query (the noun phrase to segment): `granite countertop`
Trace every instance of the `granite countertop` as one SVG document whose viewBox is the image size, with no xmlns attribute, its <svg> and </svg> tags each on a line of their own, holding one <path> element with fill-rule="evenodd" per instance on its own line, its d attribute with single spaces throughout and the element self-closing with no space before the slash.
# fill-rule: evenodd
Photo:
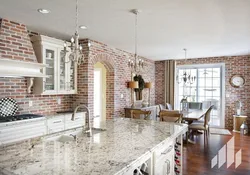
<svg viewBox="0 0 250 175">
<path fill-rule="evenodd" d="M 28 175 L 33 174 L 40 175 L 63 174 L 71 175 L 72 174 L 82 174 L 101 175 L 105 174 L 110 175 L 115 174 L 125 167 L 129 165 L 134 161 L 147 152 L 152 150 L 159 144 L 174 138 L 187 131 L 187 125 L 174 124 L 170 123 L 147 120 L 143 120 L 123 118 L 116 118 L 108 121 L 104 124 L 107 130 L 99 132 L 94 131 L 92 137 L 86 137 L 86 135 L 79 136 L 75 141 L 67 142 L 49 141 L 45 139 L 30 140 L 17 144 L 1 148 L 0 151 L 0 172 L 8 174 Z"/>
</svg>

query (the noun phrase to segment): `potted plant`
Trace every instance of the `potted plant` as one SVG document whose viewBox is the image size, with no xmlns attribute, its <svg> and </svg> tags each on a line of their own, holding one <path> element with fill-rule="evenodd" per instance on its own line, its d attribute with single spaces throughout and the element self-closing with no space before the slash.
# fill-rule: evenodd
<svg viewBox="0 0 250 175">
<path fill-rule="evenodd" d="M 144 89 L 145 83 L 145 82 L 141 75 L 137 75 L 135 76 L 134 77 L 134 81 L 138 81 L 139 87 L 140 88 L 135 89 L 136 95 L 136 100 L 142 100 L 142 90 Z"/>
</svg>

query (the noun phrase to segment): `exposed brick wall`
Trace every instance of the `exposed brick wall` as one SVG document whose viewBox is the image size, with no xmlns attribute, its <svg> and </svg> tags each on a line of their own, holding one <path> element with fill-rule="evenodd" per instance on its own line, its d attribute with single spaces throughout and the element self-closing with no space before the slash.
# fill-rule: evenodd
<svg viewBox="0 0 250 175">
<path fill-rule="evenodd" d="M 78 94 L 74 95 L 59 95 L 43 96 L 27 94 L 26 85 L 28 81 L 24 78 L 0 78 L 0 97 L 11 97 L 17 99 L 21 109 L 18 113 L 25 113 L 29 112 L 47 114 L 62 110 L 70 110 L 80 103 L 88 105 L 91 112 L 91 116 L 93 116 L 94 88 L 94 64 L 97 62 L 104 64 L 107 70 L 107 90 L 106 94 L 107 100 L 107 118 L 110 118 L 114 116 L 124 116 L 124 107 L 129 106 L 131 103 L 130 89 L 127 88 L 127 82 L 131 80 L 131 73 L 128 67 L 128 59 L 133 57 L 133 54 L 114 48 L 112 48 L 100 42 L 90 40 L 91 44 L 90 49 L 88 46 L 89 39 L 83 39 L 81 42 L 83 45 L 85 60 L 84 64 L 78 66 Z M 26 61 L 36 62 L 36 60 L 27 30 L 25 25 L 2 19 L 1 21 L 1 33 L 0 48 L 1 58 L 16 59 Z M 155 104 L 155 93 L 154 89 L 155 85 L 155 66 L 154 61 L 145 59 L 145 71 L 141 74 L 145 81 L 149 81 L 153 83 L 153 87 L 151 90 L 151 104 Z M 61 105 L 57 105 L 57 98 L 59 97 L 63 99 Z M 33 107 L 28 107 L 28 101 L 33 100 Z M 29 55 L 24 52 L 28 50 L 33 53 Z M 148 94 L 148 90 L 144 89 L 143 94 Z M 11 42 L 19 42 L 16 45 Z M 121 98 L 121 94 L 123 94 L 124 98 Z M 20 47 L 22 46 L 26 47 L 26 49 Z M 20 49 L 17 51 L 13 49 Z"/>
<path fill-rule="evenodd" d="M 250 62 L 250 56 L 230 56 L 226 57 L 219 57 L 201 58 L 193 59 L 181 60 L 177 60 L 177 65 L 183 65 L 188 64 L 186 65 L 195 64 L 204 64 L 221 63 L 225 63 L 225 76 L 226 74 L 225 81 L 225 88 L 226 94 L 225 103 L 226 101 L 225 108 L 225 127 L 229 129 L 233 129 L 233 116 L 235 113 L 235 101 L 240 100 L 243 104 L 242 113 L 250 117 Z M 230 85 L 230 79 L 233 75 L 237 75 L 235 74 L 239 74 L 245 77 L 246 83 L 244 87 L 239 88 L 235 88 Z M 160 96 L 165 93 L 162 91 L 162 87 L 157 86 L 156 91 L 157 92 L 156 96 Z M 161 67 L 161 65 L 165 63 L 163 62 L 156 62 L 156 67 Z M 157 82 L 163 80 L 156 76 L 156 80 Z"/>
<path fill-rule="evenodd" d="M 24 113 L 47 114 L 52 114 L 57 111 L 72 110 L 72 95 L 44 95 L 46 96 L 27 94 L 27 79 L 23 78 L 4 78 L 0 76 L 0 98 L 8 97 L 13 98 L 18 102 L 19 108 L 18 113 Z M 4 19 L 0 19 L 0 59 L 11 59 L 32 62 L 37 62 L 29 36 L 25 25 L 14 22 Z M 57 103 L 57 98 L 61 98 L 61 103 L 59 106 Z M 29 108 L 29 101 L 33 101 L 33 106 Z"/>
<path fill-rule="evenodd" d="M 17 60 L 33 62 L 37 62 L 29 36 L 27 30 L 26 26 L 24 24 L 20 24 L 15 22 L 4 19 L 0 19 L 0 58 L 14 59 Z"/>
<path fill-rule="evenodd" d="M 155 103 L 158 104 L 164 104 L 165 100 L 165 96 L 164 91 L 165 91 L 165 87 L 164 83 L 165 83 L 164 77 L 165 71 L 165 65 L 164 61 L 156 61 L 155 64 L 155 79 L 157 83 L 157 85 L 155 89 Z"/>
<path fill-rule="evenodd" d="M 27 91 L 27 80 L 24 78 L 1 78 L 0 76 L 0 98 L 8 97 L 13 98 L 17 101 L 19 108 L 18 113 L 22 114 L 26 113 L 43 114 L 53 114 L 58 111 L 72 110 L 72 96 L 68 95 L 42 95 L 44 96 L 38 95 L 28 94 Z M 57 99 L 61 97 L 61 103 L 59 106 L 57 103 Z M 33 106 L 29 108 L 29 101 L 33 101 Z"/>
<path fill-rule="evenodd" d="M 107 71 L 107 90 L 106 94 L 107 100 L 106 102 L 107 106 L 107 112 L 106 117 L 111 118 L 114 116 L 124 116 L 124 107 L 129 106 L 131 103 L 130 89 L 127 88 L 127 82 L 131 80 L 131 73 L 128 67 L 128 59 L 134 56 L 133 55 L 124 51 L 114 48 L 112 48 L 102 43 L 96 41 L 88 40 L 91 44 L 91 48 L 88 48 L 87 39 L 80 42 L 82 42 L 86 51 L 87 58 L 85 64 L 81 65 L 78 72 L 78 76 L 82 76 L 85 80 L 78 79 L 78 85 L 79 92 L 75 100 L 77 103 L 81 102 L 88 105 L 91 111 L 93 111 L 94 93 L 94 64 L 97 62 L 101 62 L 106 67 Z M 155 103 L 155 95 L 154 89 L 155 83 L 154 79 L 155 73 L 155 68 L 154 61 L 146 60 L 145 71 L 141 74 L 145 81 L 150 81 L 153 83 L 153 87 L 151 90 L 151 104 Z M 144 89 L 143 93 L 148 93 L 148 89 Z M 79 86 L 84 88 L 84 93 L 82 90 Z M 84 97 L 81 92 L 86 95 Z M 121 94 L 125 95 L 121 98 Z"/>
</svg>

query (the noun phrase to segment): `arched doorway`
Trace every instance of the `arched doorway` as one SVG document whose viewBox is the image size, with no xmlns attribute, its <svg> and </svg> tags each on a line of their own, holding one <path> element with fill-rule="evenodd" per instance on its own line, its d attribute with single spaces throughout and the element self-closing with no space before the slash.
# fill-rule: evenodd
<svg viewBox="0 0 250 175">
<path fill-rule="evenodd" d="M 98 62 L 95 64 L 94 65 L 94 107 L 94 121 L 95 123 L 99 121 L 105 121 L 106 119 L 106 77 L 107 71 L 105 67 L 102 63 Z"/>
<path fill-rule="evenodd" d="M 115 66 L 113 57 L 107 54 L 98 54 L 91 58 L 90 63 L 90 69 L 92 73 L 89 75 L 93 75 L 93 79 L 89 79 L 91 84 L 92 82 L 94 85 L 94 68 L 96 63 L 102 64 L 105 67 L 106 71 L 106 95 L 105 93 L 106 99 L 106 119 L 110 119 L 113 118 L 114 112 L 114 85 L 115 79 L 114 68 Z M 92 104 L 94 107 L 94 86 L 90 86 L 90 87 L 88 90 L 89 93 L 91 97 Z"/>
</svg>

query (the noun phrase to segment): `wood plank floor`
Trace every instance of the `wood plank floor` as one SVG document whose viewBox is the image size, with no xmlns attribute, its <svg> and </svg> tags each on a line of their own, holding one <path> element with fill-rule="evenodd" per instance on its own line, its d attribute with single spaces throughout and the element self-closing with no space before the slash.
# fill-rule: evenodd
<svg viewBox="0 0 250 175">
<path fill-rule="evenodd" d="M 197 144 L 190 144 L 184 145 L 183 152 L 183 175 L 246 175 L 250 174 L 250 136 L 242 136 L 237 133 L 232 133 L 232 136 L 224 135 L 218 135 L 210 134 L 206 144 L 204 144 L 204 138 L 203 134 L 201 134 L 194 136 L 194 140 Z M 219 169 L 217 164 L 212 170 L 211 165 L 211 161 L 218 152 L 234 135 L 235 142 L 235 153 L 242 149 L 242 162 L 236 170 L 234 162 L 228 169 L 226 163 L 222 166 Z"/>
</svg>

